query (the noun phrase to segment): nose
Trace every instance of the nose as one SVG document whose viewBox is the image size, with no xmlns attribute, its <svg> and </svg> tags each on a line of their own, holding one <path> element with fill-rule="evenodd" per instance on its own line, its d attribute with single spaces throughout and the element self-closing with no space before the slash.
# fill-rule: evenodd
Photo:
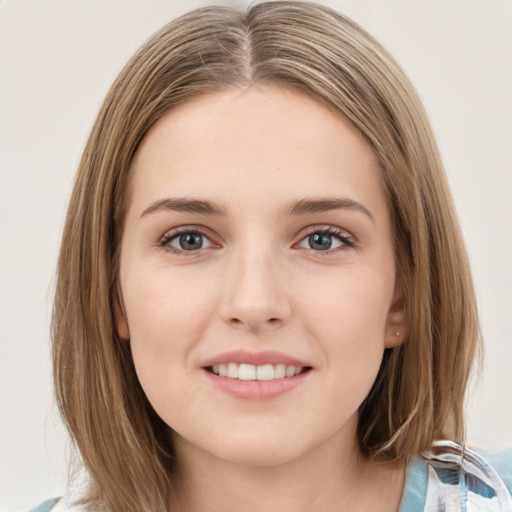
<svg viewBox="0 0 512 512">
<path fill-rule="evenodd" d="M 284 283 L 285 276 L 279 264 L 277 256 L 269 251 L 257 250 L 253 251 L 245 251 L 242 255 L 234 256 L 228 265 L 223 285 L 223 297 L 219 305 L 219 316 L 231 326 L 253 332 L 276 329 L 285 324 L 291 315 L 291 309 L 287 291 L 288 287 Z"/>
</svg>

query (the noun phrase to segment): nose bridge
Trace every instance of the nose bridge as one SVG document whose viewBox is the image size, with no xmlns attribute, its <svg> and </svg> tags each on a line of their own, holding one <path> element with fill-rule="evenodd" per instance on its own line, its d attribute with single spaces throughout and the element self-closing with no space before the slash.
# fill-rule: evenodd
<svg viewBox="0 0 512 512">
<path fill-rule="evenodd" d="M 227 274 L 225 283 L 227 287 L 221 309 L 221 315 L 223 319 L 233 325 L 244 326 L 252 331 L 279 325 L 287 319 L 290 313 L 290 308 L 283 282 L 282 269 L 276 249 L 267 242 L 258 243 L 253 240 L 240 246 L 238 250 L 234 250 L 227 267 Z"/>
</svg>

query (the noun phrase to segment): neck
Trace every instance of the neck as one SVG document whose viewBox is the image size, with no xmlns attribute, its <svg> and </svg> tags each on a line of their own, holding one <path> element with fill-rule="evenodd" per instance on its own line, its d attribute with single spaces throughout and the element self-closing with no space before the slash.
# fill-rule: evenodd
<svg viewBox="0 0 512 512">
<path fill-rule="evenodd" d="M 358 511 L 379 511 L 394 512 L 398 510 L 404 482 L 404 465 L 378 464 L 364 459 L 355 443 L 343 445 L 334 437 L 326 443 L 293 460 L 277 465 L 263 467 L 232 464 L 205 453 L 190 445 L 180 437 L 175 440 L 177 459 L 177 492 L 169 510 L 186 510 L 190 512 L 223 512 L 230 509 L 239 512 L 274 512 L 288 510 L 299 512 L 309 512 L 321 510 L 325 512 Z"/>
</svg>

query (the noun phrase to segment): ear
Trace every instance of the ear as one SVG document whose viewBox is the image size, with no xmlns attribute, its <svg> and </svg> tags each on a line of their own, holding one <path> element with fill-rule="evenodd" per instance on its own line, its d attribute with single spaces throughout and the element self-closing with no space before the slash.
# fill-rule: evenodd
<svg viewBox="0 0 512 512">
<path fill-rule="evenodd" d="M 114 310 L 115 320 L 117 332 L 119 336 L 122 340 L 128 341 L 130 337 L 129 329 L 121 291 L 119 283 L 118 283 L 115 294 L 114 299 Z"/>
<path fill-rule="evenodd" d="M 406 340 L 409 335 L 410 325 L 407 305 L 408 301 L 406 286 L 404 280 L 401 275 L 397 275 L 392 303 L 388 315 L 384 343 L 386 348 L 392 348 L 402 344 Z"/>
</svg>

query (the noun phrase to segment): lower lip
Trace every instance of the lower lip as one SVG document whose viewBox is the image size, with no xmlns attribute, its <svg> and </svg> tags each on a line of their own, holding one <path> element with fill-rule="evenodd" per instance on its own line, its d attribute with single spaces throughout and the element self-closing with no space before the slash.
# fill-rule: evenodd
<svg viewBox="0 0 512 512">
<path fill-rule="evenodd" d="M 216 389 L 217 389 L 239 399 L 259 401 L 268 400 L 275 398 L 285 393 L 294 389 L 307 379 L 312 370 L 310 370 L 292 377 L 288 377 L 264 381 L 252 380 L 243 380 L 218 376 L 204 369 L 204 372 Z"/>
</svg>

